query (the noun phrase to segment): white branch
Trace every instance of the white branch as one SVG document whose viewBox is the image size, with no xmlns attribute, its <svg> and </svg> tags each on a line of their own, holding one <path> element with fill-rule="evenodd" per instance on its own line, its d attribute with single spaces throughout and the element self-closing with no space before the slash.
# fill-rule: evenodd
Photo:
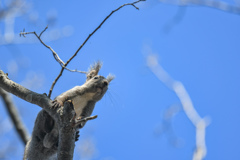
<svg viewBox="0 0 240 160">
<path fill-rule="evenodd" d="M 158 62 L 157 57 L 154 55 L 148 55 L 147 60 L 147 65 L 157 78 L 165 84 L 169 89 L 173 90 L 179 99 L 182 105 L 184 111 L 188 118 L 196 128 L 196 148 L 193 156 L 193 160 L 203 160 L 206 155 L 207 151 L 205 141 L 205 131 L 207 126 L 209 122 L 208 122 L 203 118 L 200 117 L 200 116 L 194 107 L 190 97 L 184 86 L 181 82 L 177 81 L 170 77 L 170 76 L 162 67 Z"/>
</svg>

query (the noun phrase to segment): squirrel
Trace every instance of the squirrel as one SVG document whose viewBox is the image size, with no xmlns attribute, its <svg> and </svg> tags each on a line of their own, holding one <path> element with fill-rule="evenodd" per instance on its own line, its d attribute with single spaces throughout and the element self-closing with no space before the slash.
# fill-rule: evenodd
<svg viewBox="0 0 240 160">
<path fill-rule="evenodd" d="M 91 67 L 87 74 L 87 78 L 85 83 L 81 86 L 77 86 L 61 94 L 54 99 L 52 108 L 54 109 L 63 106 L 64 102 L 70 99 L 73 105 L 76 115 L 76 119 L 81 119 L 87 117 L 89 117 L 92 113 L 96 103 L 102 98 L 108 89 L 108 85 L 114 78 L 114 76 L 110 75 L 106 78 L 102 76 L 98 75 L 98 73 L 102 65 L 99 61 Z M 56 155 L 58 146 L 58 140 L 59 136 L 57 123 L 55 123 L 52 117 L 43 109 L 39 113 L 35 121 L 34 129 L 33 130 L 32 135 L 25 148 L 24 156 L 23 160 L 40 160 L 44 159 L 46 160 Z M 79 136 L 79 129 L 83 128 L 86 122 L 82 122 L 77 128 L 75 140 L 77 141 Z"/>
</svg>

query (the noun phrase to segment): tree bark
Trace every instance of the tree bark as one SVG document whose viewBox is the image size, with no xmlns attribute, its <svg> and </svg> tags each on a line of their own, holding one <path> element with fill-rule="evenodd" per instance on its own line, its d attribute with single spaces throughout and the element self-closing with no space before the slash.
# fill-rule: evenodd
<svg viewBox="0 0 240 160">
<path fill-rule="evenodd" d="M 51 109 L 52 105 L 52 100 L 45 94 L 39 94 L 30 90 L 29 90 L 22 86 L 16 83 L 9 79 L 5 73 L 1 70 L 0 71 L 0 88 L 4 89 L 4 90 L 13 94 L 24 100 L 37 105 L 46 110 L 52 117 L 59 126 L 59 142 L 58 151 L 57 156 L 58 154 L 58 160 L 69 160 L 73 159 L 73 155 L 75 144 L 75 128 L 73 118 L 75 114 L 74 107 L 73 109 L 72 103 L 68 102 L 68 101 L 64 103 L 64 107 L 59 108 L 56 110 Z"/>
</svg>

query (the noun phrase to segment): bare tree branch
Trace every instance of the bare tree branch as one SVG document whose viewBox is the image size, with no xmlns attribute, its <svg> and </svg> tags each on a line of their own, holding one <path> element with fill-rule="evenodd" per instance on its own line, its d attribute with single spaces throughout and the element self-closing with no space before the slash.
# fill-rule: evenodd
<svg viewBox="0 0 240 160">
<path fill-rule="evenodd" d="M 85 40 L 80 46 L 77 50 L 73 55 L 74 56 L 70 57 L 66 63 L 63 62 L 55 51 L 49 46 L 44 43 L 41 38 L 41 35 L 47 30 L 48 26 L 38 35 L 35 31 L 33 32 L 25 32 L 25 28 L 22 32 L 21 31 L 19 35 L 25 37 L 25 35 L 30 34 L 34 34 L 44 46 L 50 50 L 51 50 L 52 53 L 55 59 L 61 66 L 62 67 L 60 72 L 58 76 L 57 76 L 52 84 L 50 89 L 49 92 L 48 96 L 50 99 L 52 92 L 52 91 L 59 78 L 60 78 L 64 70 L 65 69 L 72 72 L 77 72 L 86 74 L 87 72 L 75 70 L 73 70 L 66 68 L 67 66 L 71 61 L 78 53 L 81 49 L 91 37 L 97 30 L 101 28 L 101 27 L 105 22 L 111 15 L 119 10 L 125 6 L 131 5 L 132 6 L 137 9 L 140 9 L 134 5 L 142 1 L 146 1 L 144 0 L 139 0 L 134 2 L 130 3 L 127 3 L 119 7 L 111 12 L 98 26 Z"/>
<path fill-rule="evenodd" d="M 78 69 L 72 70 L 65 67 L 65 63 L 64 63 L 56 52 L 49 46 L 44 43 L 41 38 L 42 34 L 48 29 L 48 25 L 39 35 L 34 31 L 35 32 L 25 32 L 25 29 L 23 29 L 22 33 L 21 31 L 19 35 L 25 37 L 25 35 L 30 34 L 34 34 L 42 44 L 52 52 L 53 56 L 55 59 L 60 65 L 62 67 L 67 70 L 71 72 L 75 72 L 82 73 L 86 74 L 88 72 L 80 71 L 76 70 Z"/>
<path fill-rule="evenodd" d="M 65 68 L 78 53 L 82 48 L 85 44 L 97 30 L 101 28 L 101 27 L 104 23 L 111 15 L 119 10 L 125 6 L 126 6 L 130 5 L 136 8 L 136 9 L 140 9 L 138 8 L 134 5 L 142 1 L 146 1 L 144 0 L 139 0 L 137 1 L 136 1 L 132 3 L 127 3 L 119 7 L 111 12 L 99 25 L 94 31 L 90 34 L 89 35 L 85 40 L 80 46 L 70 59 L 64 64 L 64 66 Z M 48 97 L 51 97 L 52 91 L 56 83 L 61 76 L 64 70 L 64 68 L 62 68 L 59 74 L 52 84 L 52 85 L 49 91 Z"/>
<path fill-rule="evenodd" d="M 37 105 L 46 110 L 51 116 L 55 114 L 55 111 L 54 111 L 50 109 L 52 105 L 52 100 L 48 98 L 46 94 L 39 94 L 35 92 L 29 90 L 19 84 L 16 83 L 9 79 L 5 73 L 1 70 L 0 71 L 0 88 L 1 88 L 8 92 L 13 94 L 18 97 L 24 100 Z"/>
<path fill-rule="evenodd" d="M 25 37 L 25 35 L 30 34 L 34 34 L 43 45 L 50 50 L 51 50 L 52 53 L 54 58 L 55 58 L 55 59 L 61 66 L 65 64 L 64 63 L 55 51 L 49 46 L 44 43 L 41 38 L 42 34 L 47 30 L 48 26 L 38 35 L 35 31 L 33 32 L 25 32 L 25 29 L 23 29 L 23 31 L 19 33 L 19 35 Z"/>
<path fill-rule="evenodd" d="M 93 116 L 87 117 L 81 119 L 77 119 L 75 123 L 74 124 L 75 127 L 82 123 L 83 122 L 87 122 L 88 120 L 92 120 L 97 118 L 97 115 Z"/>
<path fill-rule="evenodd" d="M 67 65 L 77 54 L 85 44 L 97 30 L 101 28 L 101 27 L 105 22 L 106 20 L 110 18 L 111 15 L 119 10 L 125 6 L 130 5 L 134 6 L 136 9 L 140 9 L 136 7 L 135 4 L 140 2 L 142 1 L 146 1 L 144 0 L 139 0 L 137 1 L 136 1 L 132 3 L 127 3 L 119 7 L 111 12 L 99 25 L 94 31 L 90 34 L 89 35 L 82 44 L 77 50 L 73 56 L 67 61 L 65 65 Z"/>
<path fill-rule="evenodd" d="M 88 117 L 84 119 L 80 119 L 79 121 L 72 120 L 74 119 L 76 114 L 74 109 L 73 104 L 67 101 L 64 103 L 64 107 L 61 107 L 56 110 L 51 109 L 52 105 L 52 101 L 48 98 L 46 94 L 40 94 L 33 92 L 14 82 L 9 79 L 5 73 L 1 70 L 0 71 L 0 87 L 1 91 L 3 89 L 15 95 L 24 100 L 37 105 L 43 108 L 47 111 L 58 125 L 59 127 L 59 141 L 58 150 L 57 157 L 58 155 L 58 160 L 70 160 L 73 158 L 73 154 L 75 145 L 75 136 L 76 130 L 75 126 L 77 123 L 75 122 L 85 121 L 90 120 L 96 118 L 96 116 Z"/>
<path fill-rule="evenodd" d="M 44 30 L 38 35 L 35 31 L 33 32 L 25 32 L 25 28 L 22 32 L 21 31 L 19 35 L 25 37 L 25 35 L 30 34 L 34 34 L 44 46 L 50 50 L 51 50 L 52 53 L 56 61 L 59 62 L 59 63 L 61 66 L 65 64 L 64 63 L 60 58 L 56 52 L 49 46 L 44 43 L 41 38 L 41 35 L 47 30 L 48 26 L 46 26 Z"/>
<path fill-rule="evenodd" d="M 196 110 L 193 105 L 190 97 L 183 84 L 182 83 L 171 78 L 169 74 L 162 68 L 158 62 L 157 57 L 153 55 L 149 55 L 147 58 L 147 64 L 150 69 L 158 79 L 164 83 L 169 89 L 173 90 L 179 99 L 182 105 L 184 111 L 188 118 L 196 128 L 196 148 L 193 156 L 193 160 L 200 160 L 204 159 L 207 153 L 207 150 L 205 142 L 205 134 L 206 126 L 207 128 L 209 122 L 204 118 L 201 118 L 197 111 Z"/>
<path fill-rule="evenodd" d="M 61 121 L 59 131 L 59 144 L 58 151 L 57 155 L 58 159 L 63 160 L 69 160 L 73 159 L 73 154 L 75 145 L 75 141 L 76 127 L 78 125 L 82 122 L 86 122 L 86 121 L 95 119 L 97 116 L 86 117 L 82 119 L 76 120 L 75 119 L 76 114 L 73 108 L 73 104 L 67 100 L 64 104 L 63 110 L 63 114 L 61 114 L 65 116 L 60 116 Z"/>
<path fill-rule="evenodd" d="M 26 128 L 25 129 L 24 123 L 23 123 L 17 110 L 10 95 L 5 91 L 1 88 L 0 89 L 0 96 L 1 96 L 3 100 L 9 115 L 10 115 L 10 117 L 13 123 L 15 128 L 23 143 L 26 145 L 27 142 L 29 138 L 29 135 Z"/>
<path fill-rule="evenodd" d="M 76 128 L 71 126 L 71 124 L 75 122 L 71 120 L 75 117 L 75 113 L 74 109 L 73 104 L 68 101 L 64 102 L 63 113 L 64 116 L 60 116 L 61 123 L 57 123 L 59 124 L 59 143 L 58 152 L 57 154 L 58 160 L 72 160 L 73 158 L 74 149 L 75 145 L 75 140 Z"/>
<path fill-rule="evenodd" d="M 74 70 L 69 69 L 64 66 L 61 67 L 65 67 L 63 68 L 71 72 L 76 72 L 86 74 L 88 73 L 84 71 L 80 71 L 76 69 Z"/>
</svg>

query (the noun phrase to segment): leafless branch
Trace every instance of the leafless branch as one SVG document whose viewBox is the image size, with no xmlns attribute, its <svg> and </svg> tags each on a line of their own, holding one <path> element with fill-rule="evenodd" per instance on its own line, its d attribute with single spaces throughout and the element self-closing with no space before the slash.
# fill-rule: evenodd
<svg viewBox="0 0 240 160">
<path fill-rule="evenodd" d="M 35 31 L 33 32 L 25 32 L 25 29 L 23 29 L 22 33 L 21 31 L 19 35 L 25 37 L 27 37 L 24 35 L 30 34 L 34 34 L 42 44 L 52 52 L 53 56 L 55 59 L 60 65 L 62 67 L 67 70 L 71 72 L 75 72 L 82 73 L 86 74 L 88 72 L 80 71 L 76 70 L 78 69 L 73 70 L 66 68 L 65 64 L 61 59 L 57 53 L 49 46 L 44 43 L 41 38 L 42 34 L 48 29 L 48 26 L 46 26 L 44 30 L 38 35 Z"/>
<path fill-rule="evenodd" d="M 49 46 L 44 43 L 41 38 L 41 35 L 47 30 L 48 26 L 46 26 L 44 30 L 38 35 L 35 31 L 33 32 L 25 32 L 25 28 L 22 32 L 21 31 L 19 35 L 25 37 L 25 35 L 30 34 L 34 34 L 44 46 L 50 50 L 51 50 L 52 53 L 56 61 L 59 62 L 59 63 L 61 66 L 65 64 L 60 58 L 56 52 Z"/>
<path fill-rule="evenodd" d="M 205 142 L 205 131 L 207 126 L 209 122 L 204 118 L 201 118 L 197 111 L 196 110 L 193 105 L 190 97 L 183 84 L 182 83 L 171 78 L 169 74 L 164 70 L 158 62 L 157 57 L 154 55 L 149 55 L 147 58 L 147 65 L 157 78 L 165 84 L 169 89 L 173 90 L 179 99 L 182 105 L 184 111 L 188 118 L 196 128 L 196 148 L 193 156 L 193 160 L 200 160 L 204 159 L 207 153 L 207 150 Z"/>
<path fill-rule="evenodd" d="M 105 22 L 106 20 L 110 18 L 111 15 L 119 10 L 125 6 L 130 5 L 134 6 L 136 9 L 140 9 L 136 7 L 135 4 L 140 2 L 142 1 L 146 1 L 144 0 L 139 0 L 137 1 L 136 1 L 132 3 L 127 3 L 119 7 L 111 12 L 99 25 L 94 31 L 90 34 L 89 35 L 82 44 L 77 50 L 74 54 L 66 63 L 66 65 L 74 58 L 85 44 L 97 30 L 101 28 L 101 27 Z"/>
<path fill-rule="evenodd" d="M 44 30 L 39 34 L 39 39 L 43 33 L 48 29 L 48 26 L 46 26 Z"/>
<path fill-rule="evenodd" d="M 76 129 L 73 127 L 71 119 L 73 118 L 75 114 L 72 103 L 68 101 L 64 102 L 63 113 L 64 114 L 60 115 L 60 123 L 58 123 L 59 127 L 59 145 L 57 154 L 58 160 L 71 160 L 73 159 L 73 155 L 75 144 L 75 139 Z"/>
<path fill-rule="evenodd" d="M 77 114 L 75 112 L 71 102 L 70 104 L 67 100 L 64 104 L 64 107 L 60 107 L 59 109 L 55 110 L 51 109 L 52 105 L 52 100 L 48 98 L 45 94 L 39 94 L 29 90 L 18 84 L 10 80 L 4 72 L 0 70 L 0 88 L 15 95 L 24 100 L 37 105 L 43 108 L 54 120 L 58 125 L 59 127 L 59 143 L 57 157 L 58 155 L 58 160 L 71 160 L 73 156 L 73 153 L 75 145 L 75 136 L 76 130 L 73 126 L 72 128 L 74 122 L 70 120 Z M 94 116 L 95 117 L 90 117 L 90 119 L 96 117 Z"/>
<path fill-rule="evenodd" d="M 76 126 L 83 122 L 97 118 L 97 116 L 93 116 L 84 118 L 83 119 L 75 120 L 74 112 L 72 112 L 73 108 L 72 103 L 69 103 L 69 101 L 64 102 L 63 113 L 64 111 L 63 115 L 70 115 L 68 116 L 63 116 L 65 117 L 61 118 L 61 122 L 59 132 L 59 144 L 58 153 L 57 155 L 58 159 L 69 160 L 73 158 L 73 153 L 75 145 L 75 139 L 76 129 L 75 131 Z M 71 119 L 71 120 L 69 119 L 70 117 Z"/>
<path fill-rule="evenodd" d="M 26 144 L 29 138 L 29 135 L 26 128 L 25 129 L 24 123 L 23 123 L 17 110 L 10 95 L 5 91 L 1 88 L 0 89 L 0 95 L 2 98 L 8 112 L 8 113 L 10 116 L 16 130 L 24 144 Z"/>
<path fill-rule="evenodd" d="M 87 117 L 81 119 L 77 119 L 75 123 L 74 124 L 75 127 L 82 123 L 83 122 L 87 122 L 88 120 L 92 120 L 97 118 L 97 115 L 93 116 Z"/>
<path fill-rule="evenodd" d="M 65 69 L 71 72 L 76 72 L 86 74 L 88 73 L 84 71 L 80 71 L 76 69 L 74 70 L 69 69 L 63 66 L 64 68 Z"/>
<path fill-rule="evenodd" d="M 66 67 L 71 61 L 78 53 L 86 43 L 97 30 L 101 28 L 101 27 L 108 18 L 109 20 L 109 18 L 112 14 L 116 12 L 125 6 L 131 5 L 132 6 L 136 8 L 136 9 L 140 9 L 138 8 L 134 5 L 142 1 L 146 1 L 144 0 L 139 0 L 137 1 L 136 1 L 132 3 L 128 3 L 124 4 L 111 12 L 98 26 L 94 31 L 90 34 L 89 35 L 85 40 L 80 46 L 70 59 L 65 63 L 64 67 Z M 61 76 L 64 70 L 64 68 L 62 68 L 59 74 L 52 84 L 52 85 L 49 91 L 48 97 L 51 97 L 52 91 L 56 83 Z"/>
<path fill-rule="evenodd" d="M 45 109 L 51 116 L 55 114 L 55 112 L 49 108 L 53 107 L 52 106 L 52 100 L 47 97 L 46 94 L 39 94 L 28 89 L 15 82 L 14 82 L 8 78 L 7 74 L 5 74 L 1 69 L 0 72 L 0 88 L 1 88 L 8 92 L 13 94 L 18 97 L 24 100 L 33 104 L 35 104 Z"/>
<path fill-rule="evenodd" d="M 52 91 L 56 83 L 61 76 L 64 70 L 64 68 L 62 68 L 59 74 L 55 79 L 51 86 L 50 90 L 49 91 L 48 97 L 50 98 L 52 93 Z"/>
</svg>

